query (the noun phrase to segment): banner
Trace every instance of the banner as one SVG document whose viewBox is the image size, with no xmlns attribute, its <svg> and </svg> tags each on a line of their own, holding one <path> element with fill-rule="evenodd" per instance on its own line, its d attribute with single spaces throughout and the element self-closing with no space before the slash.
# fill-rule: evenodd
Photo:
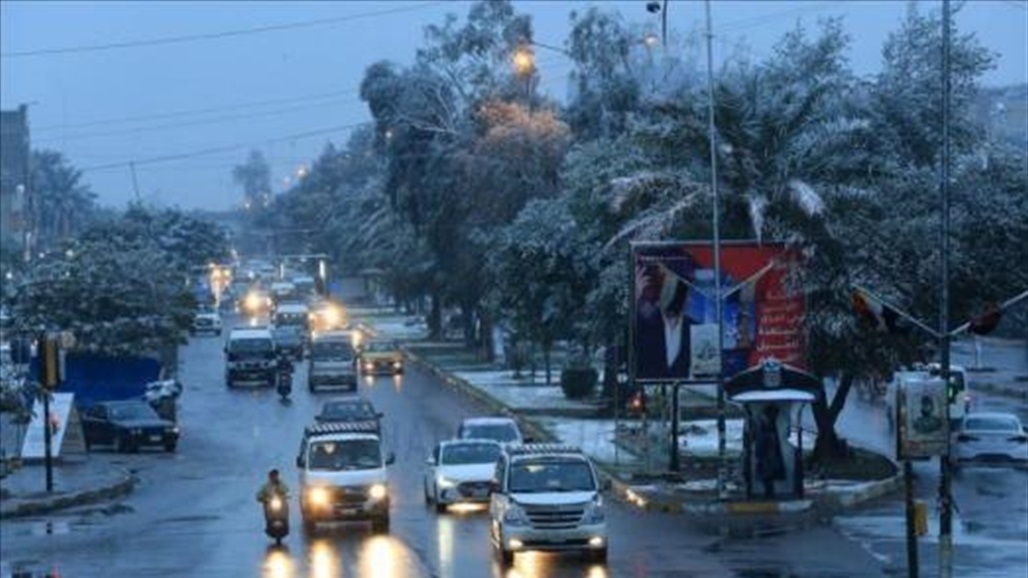
<svg viewBox="0 0 1028 578">
<path fill-rule="evenodd" d="M 802 291 L 793 288 L 791 276 L 800 266 L 800 257 L 782 244 L 724 243 L 721 248 L 721 280 L 715 281 L 712 246 L 708 243 L 682 242 L 632 244 L 633 298 L 631 310 L 631 368 L 636 381 L 655 383 L 713 380 L 722 364 L 725 379 L 771 358 L 802 370 L 806 367 L 804 328 L 805 299 Z M 718 283 L 722 294 L 723 350 L 718 352 L 716 306 Z"/>
</svg>

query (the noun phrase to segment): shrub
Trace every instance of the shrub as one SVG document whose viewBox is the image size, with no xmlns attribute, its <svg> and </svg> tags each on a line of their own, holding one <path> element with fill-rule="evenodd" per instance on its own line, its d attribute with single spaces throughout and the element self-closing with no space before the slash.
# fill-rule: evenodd
<svg viewBox="0 0 1028 578">
<path fill-rule="evenodd" d="M 588 358 L 582 357 L 574 357 L 563 367 L 561 375 L 561 387 L 567 399 L 579 399 L 588 398 L 593 394 L 598 381 L 598 371 L 589 364 Z"/>
</svg>

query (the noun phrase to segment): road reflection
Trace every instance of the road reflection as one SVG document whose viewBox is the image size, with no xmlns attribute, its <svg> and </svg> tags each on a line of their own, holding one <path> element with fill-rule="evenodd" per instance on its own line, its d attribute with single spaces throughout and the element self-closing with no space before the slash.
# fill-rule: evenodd
<svg viewBox="0 0 1028 578">
<path fill-rule="evenodd" d="M 266 552 L 262 569 L 262 577 L 267 578 L 292 578 L 297 575 L 295 573 L 294 563 L 286 547 L 269 546 Z"/>
<path fill-rule="evenodd" d="M 493 567 L 493 576 L 500 578 L 537 578 L 557 576 L 566 577 L 597 578 L 608 578 L 608 573 L 605 565 L 584 562 L 577 553 L 549 553 L 527 552 L 516 555 L 514 565 L 504 572 L 499 563 L 494 560 Z"/>
<path fill-rule="evenodd" d="M 341 562 L 339 553 L 332 543 L 326 539 L 317 539 L 311 544 L 308 555 L 309 559 L 308 562 L 310 569 L 310 578 L 336 578 L 341 576 Z"/>
<path fill-rule="evenodd" d="M 376 535 L 364 541 L 358 554 L 359 562 L 359 572 L 361 576 L 390 577 L 396 576 L 401 559 L 406 556 L 402 543 L 390 536 Z"/>
</svg>

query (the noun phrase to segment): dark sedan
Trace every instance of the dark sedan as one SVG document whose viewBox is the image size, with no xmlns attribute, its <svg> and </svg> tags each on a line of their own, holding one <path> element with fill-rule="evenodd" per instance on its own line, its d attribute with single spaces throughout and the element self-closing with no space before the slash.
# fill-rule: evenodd
<svg viewBox="0 0 1028 578">
<path fill-rule="evenodd" d="M 327 401 L 323 404 L 321 412 L 314 417 L 318 423 L 341 423 L 369 422 L 375 424 L 376 430 L 380 429 L 380 421 L 384 414 L 377 411 L 371 401 L 359 396 L 353 396 Z"/>
<path fill-rule="evenodd" d="M 83 431 L 87 448 L 97 445 L 110 445 L 118 452 L 131 452 L 147 446 L 160 447 L 169 452 L 175 451 L 179 436 L 179 429 L 174 423 L 160 418 L 153 408 L 142 401 L 101 402 L 83 411 L 82 419 Z"/>
</svg>

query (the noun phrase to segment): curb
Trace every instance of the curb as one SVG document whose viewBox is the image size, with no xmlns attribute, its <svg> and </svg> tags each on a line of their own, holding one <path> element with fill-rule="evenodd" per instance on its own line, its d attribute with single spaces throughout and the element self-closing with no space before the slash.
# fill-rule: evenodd
<svg viewBox="0 0 1028 578">
<path fill-rule="evenodd" d="M 35 499 L 22 499 L 13 498 L 9 501 L 16 502 L 11 506 L 0 508 L 0 519 L 24 517 L 43 514 L 59 510 L 103 501 L 131 493 L 134 489 L 138 479 L 126 470 L 119 480 L 113 483 L 95 488 L 57 495 L 53 495 Z"/>
<path fill-rule="evenodd" d="M 903 476 L 898 475 L 872 483 L 858 491 L 835 495 L 827 493 L 795 500 L 762 502 L 725 502 L 714 500 L 702 500 L 690 501 L 679 498 L 662 499 L 658 496 L 645 496 L 620 478 L 604 463 L 593 460 L 598 472 L 604 480 L 609 481 L 612 491 L 619 500 L 645 511 L 689 515 L 700 519 L 701 524 L 716 528 L 723 534 L 750 536 L 771 532 L 780 532 L 804 528 L 817 521 L 827 519 L 842 510 L 852 508 L 901 489 Z M 526 433 L 541 441 L 555 440 L 554 435 L 464 379 L 456 377 L 442 368 L 414 353 L 406 347 L 400 347 L 409 361 L 431 373 L 452 388 L 486 406 L 492 411 L 516 417 Z"/>
</svg>

